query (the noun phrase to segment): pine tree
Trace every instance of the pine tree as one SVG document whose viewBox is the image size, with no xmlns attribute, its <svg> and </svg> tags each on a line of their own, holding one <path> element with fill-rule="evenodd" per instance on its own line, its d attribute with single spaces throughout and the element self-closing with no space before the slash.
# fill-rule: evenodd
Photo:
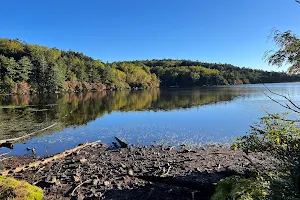
<svg viewBox="0 0 300 200">
<path fill-rule="evenodd" d="M 21 58 L 18 62 L 19 66 L 19 70 L 18 75 L 19 76 L 21 81 L 26 81 L 24 82 L 28 81 L 29 77 L 30 74 L 33 66 L 29 58 L 25 56 Z"/>
</svg>

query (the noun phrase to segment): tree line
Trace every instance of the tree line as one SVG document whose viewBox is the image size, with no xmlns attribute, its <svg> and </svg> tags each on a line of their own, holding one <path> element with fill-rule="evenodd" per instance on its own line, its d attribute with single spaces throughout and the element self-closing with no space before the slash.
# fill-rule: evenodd
<svg viewBox="0 0 300 200">
<path fill-rule="evenodd" d="M 244 67 L 242 68 L 234 66 L 230 64 L 210 63 L 201 62 L 197 61 L 185 60 L 178 60 L 165 59 L 161 60 L 155 60 L 133 61 L 129 62 L 141 66 L 146 66 L 151 68 L 151 72 L 156 74 L 161 81 L 161 86 L 201 86 L 205 85 L 209 86 L 214 85 L 227 85 L 244 84 L 267 83 L 292 82 L 299 81 L 300 79 L 298 75 L 290 73 L 290 74 L 283 72 L 271 72 L 262 70 L 246 68 Z"/>
<path fill-rule="evenodd" d="M 290 75 L 285 73 L 271 72 L 236 67 L 232 65 L 228 64 L 205 63 L 196 61 L 184 60 L 155 60 L 133 61 L 107 63 L 97 60 L 78 52 L 61 50 L 27 43 L 18 39 L 12 39 L 2 38 L 0 42 L 0 93 L 7 93 L 49 92 L 70 91 L 96 90 L 115 89 L 146 88 L 162 86 L 191 86 L 239 84 L 243 84 L 265 82 L 279 82 L 300 81 L 300 77 L 296 75 Z"/>
<path fill-rule="evenodd" d="M 131 64 L 117 66 L 97 60 L 78 52 L 70 51 L 63 51 L 56 48 L 51 48 L 43 46 L 28 44 L 17 39 L 0 39 L 0 76 L 1 92 L 7 92 L 13 89 L 21 89 L 26 90 L 29 85 L 32 91 L 47 92 L 51 92 L 69 90 L 95 90 L 140 87 L 157 87 L 159 82 L 155 74 L 151 73 L 149 68 L 143 66 L 139 66 Z"/>
</svg>

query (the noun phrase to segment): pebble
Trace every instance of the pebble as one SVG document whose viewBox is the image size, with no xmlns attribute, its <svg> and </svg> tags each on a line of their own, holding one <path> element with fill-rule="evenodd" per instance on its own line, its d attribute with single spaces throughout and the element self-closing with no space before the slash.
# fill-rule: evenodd
<svg viewBox="0 0 300 200">
<path fill-rule="evenodd" d="M 128 174 L 129 176 L 133 176 L 134 174 L 132 169 L 128 169 Z"/>
<path fill-rule="evenodd" d="M 104 181 L 104 186 L 109 186 L 110 184 L 110 182 L 108 181 Z"/>
</svg>

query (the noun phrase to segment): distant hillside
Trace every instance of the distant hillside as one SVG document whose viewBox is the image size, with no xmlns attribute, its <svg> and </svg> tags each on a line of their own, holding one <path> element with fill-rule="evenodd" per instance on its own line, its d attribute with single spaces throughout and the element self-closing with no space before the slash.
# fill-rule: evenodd
<svg viewBox="0 0 300 200">
<path fill-rule="evenodd" d="M 268 82 L 285 82 L 300 81 L 300 77 L 295 75 L 289 75 L 285 73 L 269 72 L 236 67 L 228 64 L 218 64 L 204 63 L 196 61 L 182 60 L 153 60 L 106 63 L 94 59 L 81 53 L 72 51 L 65 51 L 38 45 L 28 44 L 17 39 L 12 40 L 4 38 L 0 40 L 0 93 L 16 93 L 41 92 L 78 91 L 84 91 L 114 89 L 146 88 L 162 86 L 190 86 L 219 85 Z"/>
<path fill-rule="evenodd" d="M 64 51 L 43 46 L 28 44 L 17 39 L 12 40 L 8 39 L 0 39 L 0 92 L 17 93 L 26 93 L 30 90 L 36 92 L 76 91 L 89 90 L 120 89 L 136 87 L 146 88 L 159 86 L 159 82 L 155 74 L 151 73 L 149 67 L 139 66 L 132 64 L 120 65 L 117 67 L 112 67 L 111 64 L 102 62 L 80 53 L 72 51 Z"/>
<path fill-rule="evenodd" d="M 300 81 L 300 76 L 288 74 L 284 72 L 270 72 L 266 71 L 247 68 L 242 68 L 234 66 L 230 64 L 210 63 L 201 62 L 197 61 L 185 60 L 177 60 L 166 59 L 162 60 L 152 60 L 132 61 L 128 61 L 124 63 L 131 63 L 136 65 L 150 67 L 152 73 L 155 73 L 157 77 L 161 80 L 161 86 L 192 86 L 215 85 L 225 85 L 257 83 L 267 83 L 290 82 Z"/>
</svg>

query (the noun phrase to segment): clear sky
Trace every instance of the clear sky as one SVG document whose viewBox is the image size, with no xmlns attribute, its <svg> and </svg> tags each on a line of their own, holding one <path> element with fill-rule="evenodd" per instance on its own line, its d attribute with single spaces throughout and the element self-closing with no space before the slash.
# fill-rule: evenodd
<svg viewBox="0 0 300 200">
<path fill-rule="evenodd" d="M 209 62 L 231 63 L 238 66 L 273 70 L 278 70 L 274 67 L 269 67 L 262 59 L 264 52 L 274 46 L 271 42 L 266 43 L 270 30 L 274 27 L 283 31 L 290 30 L 300 36 L 300 5 L 293 0 L 151 0 L 11 0 L 1 2 L 0 37 L 18 38 L 27 42 L 68 50 L 78 51 L 105 62 L 127 60 L 172 58 L 177 59 L 188 59 Z"/>
</svg>

